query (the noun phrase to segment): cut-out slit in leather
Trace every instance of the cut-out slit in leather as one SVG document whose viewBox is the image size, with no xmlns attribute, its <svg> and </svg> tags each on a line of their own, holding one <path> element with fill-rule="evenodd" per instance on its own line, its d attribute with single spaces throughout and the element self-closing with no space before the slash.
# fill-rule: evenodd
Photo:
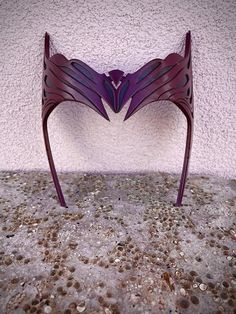
<svg viewBox="0 0 236 314">
<path fill-rule="evenodd" d="M 122 71 L 117 69 L 101 74 L 97 72 L 80 60 L 76 59 L 69 60 L 61 54 L 55 54 L 50 57 L 50 41 L 49 34 L 45 32 L 45 40 L 43 66 L 42 95 L 42 109 L 43 131 L 45 146 L 51 172 L 61 206 L 67 206 L 61 189 L 52 155 L 49 139 L 47 125 L 48 117 L 58 104 L 64 101 L 74 101 L 85 104 L 109 121 L 109 118 L 103 104 L 103 100 L 107 103 L 114 112 L 118 113 L 129 100 L 131 100 L 126 114 L 124 120 L 126 120 L 146 105 L 153 102 L 161 100 L 168 100 L 175 104 L 185 115 L 187 122 L 187 133 L 184 160 L 176 204 L 177 206 L 181 206 L 187 175 L 192 143 L 194 114 L 193 101 L 193 87 L 191 53 L 191 35 L 190 31 L 186 33 L 184 57 L 176 53 L 171 53 L 164 59 L 153 59 L 135 72 L 126 74 Z"/>
</svg>

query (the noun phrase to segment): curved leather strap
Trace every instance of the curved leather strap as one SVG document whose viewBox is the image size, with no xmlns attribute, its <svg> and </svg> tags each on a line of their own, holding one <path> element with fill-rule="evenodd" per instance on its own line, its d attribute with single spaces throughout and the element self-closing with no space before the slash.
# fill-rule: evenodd
<svg viewBox="0 0 236 314">
<path fill-rule="evenodd" d="M 47 58 L 51 57 L 50 56 L 50 37 L 48 33 L 46 31 L 45 33 L 44 48 L 44 53 Z"/>
<path fill-rule="evenodd" d="M 191 52 L 191 33 L 189 30 L 186 34 L 185 43 L 185 57 L 189 55 Z"/>
</svg>

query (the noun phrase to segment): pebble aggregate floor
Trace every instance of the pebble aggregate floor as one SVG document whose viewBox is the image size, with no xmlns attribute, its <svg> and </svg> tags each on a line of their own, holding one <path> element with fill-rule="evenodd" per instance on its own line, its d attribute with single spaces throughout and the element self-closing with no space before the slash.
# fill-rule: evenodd
<svg viewBox="0 0 236 314">
<path fill-rule="evenodd" d="M 108 314 L 129 313 L 133 314 L 166 313 L 200 313 L 205 314 L 236 313 L 236 181 L 211 177 L 189 176 L 182 208 L 172 206 L 177 194 L 179 176 L 162 173 L 138 174 L 96 174 L 64 173 L 59 175 L 68 206 L 64 209 L 58 205 L 55 190 L 49 172 L 0 172 L 0 313 L 47 313 L 64 314 L 82 313 L 86 314 L 101 313 Z"/>
</svg>

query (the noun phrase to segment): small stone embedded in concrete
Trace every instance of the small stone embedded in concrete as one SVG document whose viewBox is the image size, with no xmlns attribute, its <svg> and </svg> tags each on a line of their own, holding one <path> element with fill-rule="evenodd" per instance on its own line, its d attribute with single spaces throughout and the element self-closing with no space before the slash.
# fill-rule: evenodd
<svg viewBox="0 0 236 314">
<path fill-rule="evenodd" d="M 187 294 L 185 289 L 181 288 L 180 289 L 180 293 L 182 296 L 186 296 L 186 294 Z"/>
<path fill-rule="evenodd" d="M 44 312 L 48 314 L 52 312 L 52 308 L 49 306 L 45 306 L 44 308 Z"/>
<path fill-rule="evenodd" d="M 236 237 L 236 232 L 232 229 L 230 229 L 230 233 L 235 239 Z"/>
<path fill-rule="evenodd" d="M 140 300 L 140 295 L 135 294 L 131 294 L 130 299 L 132 303 L 137 304 Z"/>
<path fill-rule="evenodd" d="M 81 313 L 85 311 L 86 307 L 84 306 L 79 306 L 79 304 L 76 308 L 79 313 Z"/>
<path fill-rule="evenodd" d="M 76 308 L 79 313 L 80 313 L 84 312 L 86 308 L 86 304 L 85 300 L 81 300 L 80 302 L 79 300 L 77 307 Z"/>
<path fill-rule="evenodd" d="M 207 285 L 203 283 L 202 282 L 199 286 L 200 290 L 204 291 L 207 290 Z"/>
<path fill-rule="evenodd" d="M 194 295 L 193 294 L 190 298 L 191 302 L 196 305 L 199 304 L 199 299 Z"/>
<path fill-rule="evenodd" d="M 216 296 L 213 297 L 214 302 L 218 303 L 220 300 L 220 298 Z"/>
<path fill-rule="evenodd" d="M 190 305 L 190 301 L 189 303 L 188 299 L 183 298 L 179 300 L 179 304 L 181 308 L 187 309 Z"/>
</svg>

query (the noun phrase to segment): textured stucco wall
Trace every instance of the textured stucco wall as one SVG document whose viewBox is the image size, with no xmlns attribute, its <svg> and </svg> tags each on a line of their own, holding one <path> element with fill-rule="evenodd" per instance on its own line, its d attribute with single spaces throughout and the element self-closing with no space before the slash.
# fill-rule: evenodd
<svg viewBox="0 0 236 314">
<path fill-rule="evenodd" d="M 189 1 L 185 0 L 173 1 L 168 0 L 154 1 L 147 0 L 137 1 L 101 1 L 97 0 L 79 1 L 42 1 L 38 0 L 17 1 L 0 1 L 0 48 L 1 64 L 0 79 L 1 83 L 0 148 L 0 169 L 48 169 L 41 128 L 41 90 L 43 43 L 44 32 L 48 31 L 52 37 L 53 51 L 64 53 L 69 58 L 78 58 L 86 62 L 100 73 L 116 68 L 129 72 L 134 71 L 151 59 L 157 57 L 164 58 L 169 52 L 177 52 L 181 50 L 185 33 L 190 29 L 192 33 L 195 115 L 195 129 L 190 171 L 194 173 L 211 173 L 224 176 L 233 177 L 236 173 L 235 153 L 236 149 L 236 112 L 235 108 L 236 78 L 236 49 L 235 20 L 236 8 L 235 1 Z M 156 170 L 177 172 L 181 170 L 185 142 L 186 122 L 184 116 L 173 104 L 156 102 L 145 107 L 128 120 L 123 122 L 127 104 L 119 114 L 114 113 L 105 105 L 112 122 L 109 123 L 92 110 L 81 104 L 63 103 L 59 105 L 49 118 L 50 137 L 56 165 L 58 170 L 104 171 L 146 171 Z"/>
</svg>

